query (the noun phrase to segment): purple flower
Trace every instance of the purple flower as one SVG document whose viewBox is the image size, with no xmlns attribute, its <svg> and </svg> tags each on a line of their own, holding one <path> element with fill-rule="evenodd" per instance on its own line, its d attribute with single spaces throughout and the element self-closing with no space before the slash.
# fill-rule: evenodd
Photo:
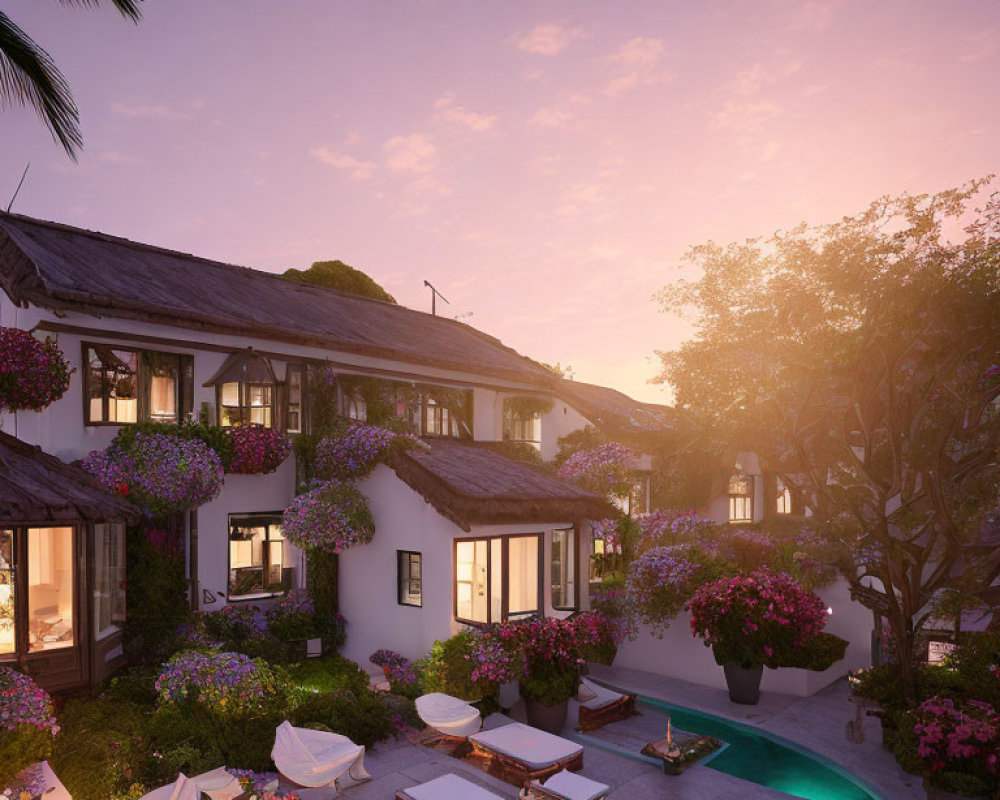
<svg viewBox="0 0 1000 800">
<path fill-rule="evenodd" d="M 333 554 L 342 552 L 353 546 L 370 542 L 374 534 L 374 523 L 365 497 L 354 487 L 335 481 L 331 481 L 296 497 L 283 514 L 283 530 L 287 539 L 302 549 L 314 549 Z"/>
<path fill-rule="evenodd" d="M 576 483 L 601 494 L 621 496 L 628 493 L 632 485 L 631 467 L 638 455 L 630 448 L 618 442 L 608 442 L 587 450 L 578 451 L 569 457 L 559 468 L 557 472 L 558 477 Z"/>
<path fill-rule="evenodd" d="M 70 384 L 70 369 L 61 352 L 51 338 L 41 343 L 29 332 L 14 328 L 0 327 L 0 408 L 15 412 L 22 409 L 40 411 L 63 395 Z"/>
<path fill-rule="evenodd" d="M 43 730 L 49 730 L 54 737 L 59 730 L 54 713 L 51 697 L 29 677 L 6 666 L 0 666 L 0 731 L 5 730 L 13 731 L 23 725 L 33 726 Z"/>
<path fill-rule="evenodd" d="M 355 479 L 365 476 L 396 447 L 407 446 L 415 440 L 409 434 L 400 434 L 381 427 L 351 421 L 339 435 L 325 438 L 316 446 L 316 470 L 323 478 L 343 481 Z"/>
<path fill-rule="evenodd" d="M 249 474 L 265 474 L 274 472 L 286 459 L 292 450 L 292 444 L 281 432 L 258 425 L 251 424 L 234 427 L 229 432 L 233 445 L 233 458 L 229 469 L 230 473 Z"/>
</svg>

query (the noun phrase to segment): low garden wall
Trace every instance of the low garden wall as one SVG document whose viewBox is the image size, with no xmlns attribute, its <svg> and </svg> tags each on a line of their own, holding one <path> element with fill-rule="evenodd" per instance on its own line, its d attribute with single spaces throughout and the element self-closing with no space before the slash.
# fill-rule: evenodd
<svg viewBox="0 0 1000 800">
<path fill-rule="evenodd" d="M 803 697 L 812 695 L 852 670 L 871 665 L 872 612 L 850 599 L 848 583 L 840 577 L 834 583 L 816 592 L 833 611 L 824 630 L 849 641 L 845 658 L 823 672 L 789 668 L 774 670 L 765 668 L 761 686 L 762 691 L 790 694 Z M 648 628 L 641 628 L 637 639 L 624 641 L 619 648 L 613 665 L 641 670 L 716 688 L 726 688 L 723 670 L 716 664 L 712 651 L 691 634 L 690 615 L 681 611 L 660 639 L 650 633 Z"/>
</svg>

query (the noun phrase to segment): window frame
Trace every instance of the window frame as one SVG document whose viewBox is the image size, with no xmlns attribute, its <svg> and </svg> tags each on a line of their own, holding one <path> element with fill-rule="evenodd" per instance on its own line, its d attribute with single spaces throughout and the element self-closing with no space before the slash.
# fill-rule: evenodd
<svg viewBox="0 0 1000 800">
<path fill-rule="evenodd" d="M 727 520 L 729 524 L 752 524 L 754 520 L 754 503 L 755 481 L 753 475 L 748 475 L 739 470 L 735 470 L 730 477 L 727 486 L 728 509 Z M 745 481 L 746 488 L 744 492 L 733 492 L 733 486 L 736 481 Z M 740 504 L 744 506 L 745 516 L 738 517 L 734 515 Z"/>
<path fill-rule="evenodd" d="M 532 610 L 515 612 L 514 619 L 520 620 L 542 615 L 544 611 L 544 540 L 545 536 L 544 532 L 527 532 L 493 536 L 459 537 L 453 539 L 452 587 L 453 601 L 453 618 L 458 622 L 475 627 L 483 627 L 511 619 L 509 608 L 510 593 L 509 588 L 510 577 L 509 560 L 509 540 L 516 538 L 535 538 L 537 542 L 537 601 L 539 607 Z M 467 619 L 458 615 L 458 582 L 457 578 L 458 558 L 458 544 L 465 542 L 480 542 L 486 542 L 486 555 L 487 559 L 486 576 L 487 618 L 486 622 Z M 492 544 L 496 540 L 501 541 L 501 579 L 502 585 L 500 620 L 492 620 L 489 600 L 492 596 L 493 564 Z"/>
<path fill-rule="evenodd" d="M 578 527 L 552 529 L 551 533 L 549 582 L 550 594 L 550 602 L 553 609 L 559 611 L 575 611 L 580 609 L 580 593 L 581 573 L 579 564 L 580 542 L 580 533 Z M 562 570 L 564 575 L 566 565 L 572 563 L 573 567 L 573 590 L 572 605 L 556 605 L 553 590 L 555 586 L 552 570 L 554 566 L 554 558 L 553 554 L 556 534 L 570 533 L 566 538 L 567 543 L 571 545 L 572 559 L 568 560 L 564 555 L 561 561 Z"/>
<path fill-rule="evenodd" d="M 193 412 L 194 402 L 193 367 L 194 358 L 191 354 L 157 350 L 127 345 L 118 345 L 86 340 L 81 342 L 83 381 L 82 402 L 85 427 L 118 427 L 138 424 L 149 421 L 166 421 L 153 419 L 149 408 L 150 404 L 147 394 L 147 378 L 151 379 L 146 356 L 168 357 L 177 360 L 176 382 L 174 395 L 175 411 L 173 424 L 180 424 Z M 98 356 L 98 348 L 104 348 L 110 351 L 126 352 L 134 355 L 136 364 L 134 373 L 136 409 L 136 422 L 129 422 L 91 419 L 91 399 L 92 378 L 90 355 L 91 350 Z M 101 392 L 102 416 L 107 416 L 109 397 Z"/>
<path fill-rule="evenodd" d="M 283 397 L 283 432 L 296 434 L 305 432 L 306 406 L 306 365 L 301 362 L 287 362 L 286 367 Z M 298 391 L 299 395 L 297 404 L 292 402 L 292 385 L 291 376 L 294 372 L 298 374 Z M 294 428 L 291 425 L 292 408 L 298 406 L 298 426 Z"/>
<path fill-rule="evenodd" d="M 397 598 L 397 605 L 412 607 L 423 607 L 423 580 L 422 555 L 421 551 L 397 550 L 397 572 L 396 576 Z M 419 587 L 417 594 L 418 602 L 412 602 L 404 598 L 404 582 L 410 584 L 416 583 Z M 415 562 L 418 568 L 419 576 L 415 580 L 412 576 L 412 567 Z M 405 593 L 406 598 L 412 596 L 412 591 Z"/>
<path fill-rule="evenodd" d="M 126 552 L 126 532 L 124 523 L 116 522 L 95 523 L 92 527 L 90 562 L 91 566 L 88 590 L 92 599 L 92 638 L 96 641 L 102 640 L 121 630 L 126 618 L 127 587 Z M 101 568 L 99 556 L 104 553 L 100 540 L 102 527 L 110 534 L 117 528 L 118 545 L 112 545 L 119 563 L 113 565 L 107 564 L 103 567 L 108 570 L 113 578 L 117 572 L 121 575 L 121 585 L 117 588 L 111 587 L 107 599 L 111 609 L 108 626 L 100 628 L 98 586 L 98 575 Z"/>
<path fill-rule="evenodd" d="M 285 566 L 286 547 L 288 540 L 283 534 L 281 539 L 272 540 L 270 535 L 272 527 L 281 527 L 282 517 L 281 512 L 240 512 L 227 514 L 227 541 L 226 598 L 229 603 L 236 603 L 284 596 L 288 590 L 285 586 L 285 570 L 295 570 L 292 566 Z M 232 538 L 233 524 L 235 520 L 258 520 L 256 526 L 266 527 L 266 537 L 263 541 L 261 563 L 259 567 L 237 567 L 234 569 L 260 569 L 262 576 L 262 591 L 245 594 L 232 594 Z M 282 545 L 282 568 L 281 579 L 277 585 L 282 588 L 275 590 L 268 588 L 275 584 L 267 579 L 271 569 L 269 544 L 273 541 L 280 541 Z M 294 580 L 294 571 L 289 576 Z"/>
</svg>

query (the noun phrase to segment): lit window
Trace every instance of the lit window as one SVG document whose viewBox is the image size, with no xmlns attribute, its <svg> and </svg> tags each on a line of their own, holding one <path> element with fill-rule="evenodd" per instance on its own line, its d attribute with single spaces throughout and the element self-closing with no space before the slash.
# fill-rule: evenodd
<svg viewBox="0 0 1000 800">
<path fill-rule="evenodd" d="M 504 414 L 504 424 L 503 437 L 505 441 L 522 442 L 531 444 L 536 447 L 540 447 L 541 431 L 541 414 L 535 413 L 524 415 L 511 411 Z"/>
<path fill-rule="evenodd" d="M 789 487 L 785 485 L 781 478 L 777 476 L 776 481 L 776 513 L 780 515 L 789 515 L 793 513 L 792 502 L 792 496 Z"/>
<path fill-rule="evenodd" d="M 74 599 L 75 595 L 74 532 L 72 527 L 33 528 L 27 530 L 27 602 L 28 652 L 39 652 L 72 646 L 74 642 Z"/>
<path fill-rule="evenodd" d="M 88 424 L 131 424 L 139 421 L 180 422 L 193 406 L 193 359 L 186 355 L 115 348 L 105 345 L 87 345 L 85 349 L 86 371 L 85 375 L 86 411 Z"/>
<path fill-rule="evenodd" d="M 110 630 L 116 630 L 118 624 L 125 620 L 125 534 L 124 525 L 117 524 L 100 524 L 94 526 L 94 558 L 93 594 L 94 600 L 94 633 L 99 638 Z"/>
<path fill-rule="evenodd" d="M 448 436 L 453 435 L 451 431 L 451 422 L 449 409 L 443 406 L 438 405 L 433 399 L 428 397 L 424 403 L 424 418 L 423 431 L 424 435 L 437 436 Z"/>
<path fill-rule="evenodd" d="M 577 608 L 576 574 L 577 570 L 576 545 L 576 538 L 574 529 L 552 531 L 551 568 L 551 601 L 553 608 L 563 610 L 571 610 Z"/>
<path fill-rule="evenodd" d="M 728 487 L 729 505 L 729 522 L 738 523 L 753 522 L 753 490 L 754 484 L 752 476 L 746 476 L 738 469 L 730 478 Z"/>
<path fill-rule="evenodd" d="M 138 421 L 138 387 L 137 383 L 138 355 L 136 351 L 115 349 L 106 346 L 86 347 L 87 369 L 88 423 L 134 423 Z"/>
<path fill-rule="evenodd" d="M 457 619 L 469 622 L 486 623 L 499 622 L 509 618 L 523 618 L 540 613 L 540 534 L 455 541 L 455 611 Z M 506 572 L 506 583 L 503 577 Z"/>
<path fill-rule="evenodd" d="M 400 605 L 422 606 L 422 556 L 420 552 L 402 551 L 397 551 L 397 579 L 398 591 L 397 600 Z"/>
<path fill-rule="evenodd" d="M 255 424 L 270 428 L 273 424 L 274 394 L 276 381 L 269 360 L 249 348 L 233 354 L 227 359 L 217 373 L 204 385 L 217 387 L 217 395 L 219 424 L 224 427 L 245 424 Z"/>
<path fill-rule="evenodd" d="M 290 433 L 301 433 L 303 429 L 303 367 L 299 364 L 288 364 L 286 371 L 286 430 Z"/>
<path fill-rule="evenodd" d="M 16 597 L 16 578 L 13 555 L 14 545 L 14 530 L 0 530 L 0 655 L 14 653 L 16 649 L 15 627 L 16 617 L 15 601 Z"/>
<path fill-rule="evenodd" d="M 291 569 L 286 563 L 285 540 L 282 532 L 280 516 L 258 515 L 254 516 L 230 516 L 229 586 L 228 591 L 230 599 L 245 598 L 283 593 L 289 585 Z"/>
</svg>

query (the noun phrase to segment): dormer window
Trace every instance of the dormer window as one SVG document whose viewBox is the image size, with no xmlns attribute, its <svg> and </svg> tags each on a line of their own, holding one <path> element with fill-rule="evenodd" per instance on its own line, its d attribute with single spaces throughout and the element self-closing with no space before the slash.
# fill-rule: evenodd
<svg viewBox="0 0 1000 800">
<path fill-rule="evenodd" d="M 738 464 L 736 470 L 731 476 L 728 485 L 729 510 L 728 521 L 732 523 L 753 523 L 753 497 L 754 481 L 752 476 L 746 476 Z"/>
<path fill-rule="evenodd" d="M 216 387 L 219 425 L 225 427 L 244 424 L 255 424 L 270 428 L 273 424 L 276 379 L 268 359 L 249 348 L 231 355 L 212 379 L 204 385 Z"/>
</svg>

